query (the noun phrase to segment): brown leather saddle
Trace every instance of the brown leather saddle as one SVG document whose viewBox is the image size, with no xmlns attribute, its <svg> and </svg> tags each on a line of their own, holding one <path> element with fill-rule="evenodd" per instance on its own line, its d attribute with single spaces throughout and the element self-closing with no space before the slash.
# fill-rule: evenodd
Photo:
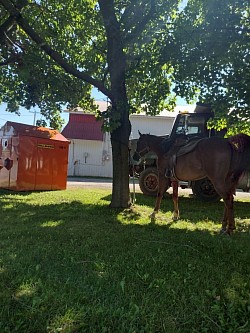
<svg viewBox="0 0 250 333">
<path fill-rule="evenodd" d="M 175 148 L 173 153 L 171 153 L 169 157 L 168 166 L 166 169 L 166 177 L 172 177 L 176 178 L 174 170 L 175 169 L 177 157 L 185 155 L 193 151 L 196 147 L 200 141 L 205 139 L 207 138 L 198 138 L 200 139 L 194 138 L 196 139 L 192 139 L 182 145 L 178 145 L 173 148 Z"/>
</svg>

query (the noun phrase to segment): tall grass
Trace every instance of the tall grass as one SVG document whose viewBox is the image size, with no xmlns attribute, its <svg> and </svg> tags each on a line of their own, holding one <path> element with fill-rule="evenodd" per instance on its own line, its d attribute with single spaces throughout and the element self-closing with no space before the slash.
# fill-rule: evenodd
<svg viewBox="0 0 250 333">
<path fill-rule="evenodd" d="M 203 203 L 189 197 L 180 197 L 180 206 L 183 219 L 176 222 L 171 221 L 172 203 L 170 199 L 163 201 L 162 210 L 156 223 L 151 225 L 148 217 L 152 210 L 154 199 L 137 193 L 136 205 L 126 210 L 109 209 L 110 191 L 85 189 L 54 192 L 14 193 L 0 190 L 1 221 L 0 225 L 0 332 L 9 333 L 77 332 L 148 333 L 166 332 L 183 333 L 203 332 L 224 333 L 236 332 L 250 333 L 250 200 L 235 203 L 237 230 L 232 237 L 218 235 L 223 207 L 223 203 Z"/>
</svg>

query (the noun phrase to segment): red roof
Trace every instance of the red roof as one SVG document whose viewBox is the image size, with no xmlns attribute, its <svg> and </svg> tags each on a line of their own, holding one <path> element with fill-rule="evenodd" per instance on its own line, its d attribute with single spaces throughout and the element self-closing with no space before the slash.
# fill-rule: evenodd
<svg viewBox="0 0 250 333">
<path fill-rule="evenodd" d="M 102 123 L 101 121 L 97 121 L 95 117 L 95 115 L 87 114 L 78 114 L 70 113 L 69 117 L 69 121 L 67 125 L 65 127 L 62 132 L 63 135 L 69 139 L 95 140 L 99 141 L 103 141 L 103 133 L 101 129 Z"/>
<path fill-rule="evenodd" d="M 9 130 L 11 126 L 14 130 L 14 135 L 20 135 L 27 136 L 36 137 L 54 140 L 63 141 L 68 141 L 60 132 L 56 130 L 43 127 L 39 127 L 25 124 L 8 121 L 7 121 L 3 127 L 3 129 L 2 127 L 3 132 L 9 131 Z"/>
</svg>

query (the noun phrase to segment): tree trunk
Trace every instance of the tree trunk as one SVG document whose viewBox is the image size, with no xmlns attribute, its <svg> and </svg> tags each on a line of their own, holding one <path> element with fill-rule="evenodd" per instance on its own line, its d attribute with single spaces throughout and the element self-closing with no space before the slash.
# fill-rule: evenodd
<svg viewBox="0 0 250 333">
<path fill-rule="evenodd" d="M 129 106 L 126 92 L 125 81 L 125 67 L 121 61 L 124 56 L 122 52 L 120 54 L 119 61 L 116 62 L 117 66 L 111 66 L 110 72 L 111 80 L 111 92 L 113 96 L 112 105 L 112 119 L 119 121 L 119 126 L 111 132 L 112 155 L 113 159 L 113 176 L 112 199 L 110 206 L 120 208 L 127 208 L 130 204 L 129 179 L 129 149 L 128 151 L 129 143 L 129 138 L 131 131 L 131 127 L 129 119 Z M 117 54 L 116 50 L 115 54 Z"/>
<path fill-rule="evenodd" d="M 130 204 L 129 179 L 129 170 L 128 161 L 129 163 L 128 149 L 129 137 L 131 130 L 129 118 L 129 107 L 126 90 L 125 77 L 126 60 L 123 48 L 123 44 L 120 27 L 120 24 L 117 19 L 114 7 L 114 0 L 99 0 L 99 3 L 106 31 L 107 41 L 107 58 L 108 70 L 110 75 L 111 91 L 111 98 L 112 108 L 110 122 L 114 129 L 111 131 L 111 137 L 113 164 L 113 183 L 111 207 L 120 208 L 127 208 Z"/>
<path fill-rule="evenodd" d="M 129 184 L 129 180 L 128 157 L 128 147 L 120 143 L 113 140 L 112 144 L 113 162 L 113 178 L 112 195 L 112 199 L 110 205 L 111 207 L 120 208 L 125 208 L 129 207 L 131 203 L 130 199 Z"/>
<path fill-rule="evenodd" d="M 130 131 L 131 131 L 128 113 L 123 109 L 123 117 L 124 119 L 121 126 L 111 133 L 112 154 L 113 160 L 113 179 L 112 194 L 112 198 L 110 206 L 118 208 L 126 208 L 130 206 L 131 202 L 130 198 L 129 179 L 129 152 L 128 147 Z"/>
</svg>

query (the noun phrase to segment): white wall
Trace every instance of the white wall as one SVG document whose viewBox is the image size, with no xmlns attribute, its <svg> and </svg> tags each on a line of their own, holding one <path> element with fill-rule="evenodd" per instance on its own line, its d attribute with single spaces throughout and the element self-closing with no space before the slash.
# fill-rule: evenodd
<svg viewBox="0 0 250 333">
<path fill-rule="evenodd" d="M 108 138 L 103 142 L 99 141 L 89 140 L 76 140 L 78 139 L 71 140 L 69 147 L 68 176 L 82 176 L 105 177 L 112 177 L 112 156 L 109 135 L 107 135 Z"/>
<path fill-rule="evenodd" d="M 84 140 L 72 139 L 69 148 L 68 176 L 81 176 L 104 177 L 112 177 L 112 155 L 110 139 L 110 136 L 107 132 L 104 137 L 104 141 Z M 132 115 L 130 119 L 132 127 L 131 139 L 135 139 L 139 137 L 138 129 L 142 133 L 149 133 L 155 135 L 161 135 L 170 134 L 173 123 L 175 118 L 173 117 L 156 116 Z"/>
<path fill-rule="evenodd" d="M 131 139 L 135 139 L 139 138 L 139 135 L 138 130 L 143 134 L 161 135 L 170 134 L 173 124 L 175 118 L 173 115 L 172 117 L 156 116 L 135 115 L 131 115 L 130 118 L 131 124 L 132 126 Z"/>
</svg>

